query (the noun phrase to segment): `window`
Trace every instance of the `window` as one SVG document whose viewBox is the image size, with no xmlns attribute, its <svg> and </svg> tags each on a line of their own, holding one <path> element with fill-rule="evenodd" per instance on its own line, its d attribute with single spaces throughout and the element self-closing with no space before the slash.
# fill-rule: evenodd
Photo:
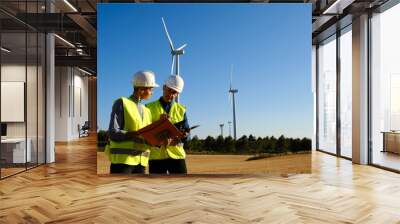
<svg viewBox="0 0 400 224">
<path fill-rule="evenodd" d="M 350 158 L 352 157 L 352 37 L 351 26 L 348 27 L 341 31 L 340 42 L 340 123 L 340 141 L 341 145 L 340 150 L 342 156 Z"/>
<path fill-rule="evenodd" d="M 400 104 L 400 65 L 399 61 L 400 44 L 399 40 L 400 36 L 398 21 L 400 21 L 400 6 L 399 4 L 379 14 L 375 14 L 371 20 L 372 48 L 371 51 L 372 66 L 371 77 L 371 117 L 372 123 L 371 127 L 372 141 L 372 163 L 378 165 L 393 169 L 400 170 Z"/>
<path fill-rule="evenodd" d="M 319 45 L 318 52 L 318 104 L 319 108 L 318 112 L 319 120 L 318 124 L 319 128 L 318 149 L 328 152 L 332 153 L 336 153 L 336 34 Z"/>
</svg>

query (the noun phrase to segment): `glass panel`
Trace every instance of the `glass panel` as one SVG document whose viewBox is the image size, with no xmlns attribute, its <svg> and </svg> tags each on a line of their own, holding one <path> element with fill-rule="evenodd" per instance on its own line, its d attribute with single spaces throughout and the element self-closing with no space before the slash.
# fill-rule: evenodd
<svg viewBox="0 0 400 224">
<path fill-rule="evenodd" d="M 1 119 L 2 125 L 1 156 L 2 178 L 24 170 L 26 159 L 29 155 L 26 151 L 26 133 L 25 110 L 26 73 L 26 34 L 21 32 L 22 33 L 1 33 L 1 44 L 3 48 L 8 50 L 1 50 Z"/>
<path fill-rule="evenodd" d="M 41 164 L 45 163 L 45 61 L 46 57 L 45 50 L 45 35 L 39 32 L 38 39 L 38 163 Z"/>
<path fill-rule="evenodd" d="M 2 96 L 1 101 L 2 126 L 4 134 L 0 150 L 0 156 L 1 178 L 7 176 L 45 162 L 45 76 L 44 72 L 45 58 L 45 35 L 36 31 L 31 27 L 11 17 L 7 14 L 0 12 L 1 47 L 2 46 L 0 63 L 1 69 Z M 22 19 L 26 18 L 35 23 L 28 13 L 43 13 L 45 10 L 45 0 L 38 1 L 1 1 L 0 6 L 4 9 L 17 17 Z"/>
<path fill-rule="evenodd" d="M 372 163 L 394 169 L 400 170 L 400 104 L 400 64 L 398 61 L 398 55 L 400 51 L 400 33 L 398 27 L 398 21 L 400 21 L 400 5 L 397 5 L 392 8 L 380 14 L 375 15 L 372 19 L 372 72 L 372 138 L 373 145 L 372 148 Z"/>
<path fill-rule="evenodd" d="M 341 124 L 341 155 L 347 157 L 352 158 L 352 36 L 351 27 L 349 27 L 349 30 L 344 30 L 340 38 L 340 66 L 341 70 L 340 85 L 340 108 L 341 112 L 340 116 Z"/>
<path fill-rule="evenodd" d="M 318 49 L 318 75 L 319 79 L 318 90 L 319 98 L 318 96 L 319 114 L 319 149 L 332 153 L 336 153 L 336 40 L 336 36 L 333 36 L 325 42 L 321 44 Z"/>
<path fill-rule="evenodd" d="M 27 54 L 27 92 L 26 96 L 27 106 L 27 141 L 29 145 L 27 148 L 28 150 L 28 168 L 32 167 L 37 165 L 37 161 L 38 153 L 37 154 L 38 146 L 37 140 L 38 124 L 38 118 L 37 120 L 38 113 L 37 109 L 38 100 L 37 91 L 38 89 L 37 84 L 38 76 L 37 78 L 38 70 L 37 66 L 38 60 L 37 56 L 38 52 L 37 45 L 38 37 L 36 32 L 28 32 L 27 35 L 28 42 L 27 40 Z"/>
</svg>

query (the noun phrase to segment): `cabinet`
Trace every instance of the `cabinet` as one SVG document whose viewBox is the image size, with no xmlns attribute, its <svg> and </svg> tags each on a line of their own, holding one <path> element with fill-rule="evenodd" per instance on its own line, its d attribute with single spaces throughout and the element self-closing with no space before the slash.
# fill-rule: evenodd
<svg viewBox="0 0 400 224">
<path fill-rule="evenodd" d="M 1 142 L 1 158 L 3 162 L 1 163 L 6 164 L 19 164 L 29 162 L 31 162 L 32 155 L 31 150 L 31 146 L 32 144 L 31 139 L 28 138 L 26 142 L 24 138 L 8 138 L 6 139 L 2 139 Z"/>
<path fill-rule="evenodd" d="M 394 132 L 390 131 L 392 132 L 382 132 L 383 134 L 383 152 L 390 152 L 400 154 L 400 132 Z"/>
</svg>

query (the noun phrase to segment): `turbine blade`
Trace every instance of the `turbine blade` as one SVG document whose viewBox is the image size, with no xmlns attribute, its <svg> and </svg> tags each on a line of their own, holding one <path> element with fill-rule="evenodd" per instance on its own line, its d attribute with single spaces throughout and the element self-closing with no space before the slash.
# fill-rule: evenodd
<svg viewBox="0 0 400 224">
<path fill-rule="evenodd" d="M 178 51 L 183 49 L 188 45 L 186 44 L 185 44 L 180 47 L 176 49 Z"/>
<path fill-rule="evenodd" d="M 232 94 L 230 91 L 232 90 L 232 69 L 233 65 L 231 63 L 230 74 L 229 89 L 229 102 L 230 106 L 233 106 L 233 102 L 231 101 L 233 101 Z"/>
<path fill-rule="evenodd" d="M 233 102 L 232 95 L 229 91 L 228 95 L 229 93 L 228 98 L 230 106 L 230 107 L 233 106 L 232 100 Z"/>
<path fill-rule="evenodd" d="M 231 64 L 230 75 L 230 89 L 232 89 L 232 80 L 233 68 L 233 64 Z"/>
<path fill-rule="evenodd" d="M 164 28 L 166 34 L 168 39 L 171 50 L 175 50 L 174 49 L 173 43 L 167 29 L 167 27 L 163 17 L 162 16 L 162 21 Z"/>
<path fill-rule="evenodd" d="M 173 54 L 172 59 L 171 71 L 171 75 L 174 74 L 173 72 L 175 60 L 175 56 Z"/>
</svg>

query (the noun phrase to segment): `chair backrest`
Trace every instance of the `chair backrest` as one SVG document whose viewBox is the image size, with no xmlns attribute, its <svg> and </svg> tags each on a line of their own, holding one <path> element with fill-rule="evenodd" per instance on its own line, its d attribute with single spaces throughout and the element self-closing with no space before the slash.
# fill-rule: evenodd
<svg viewBox="0 0 400 224">
<path fill-rule="evenodd" d="M 85 121 L 84 126 L 83 124 L 82 129 L 89 129 L 90 127 L 89 123 L 90 125 L 89 121 Z"/>
</svg>

